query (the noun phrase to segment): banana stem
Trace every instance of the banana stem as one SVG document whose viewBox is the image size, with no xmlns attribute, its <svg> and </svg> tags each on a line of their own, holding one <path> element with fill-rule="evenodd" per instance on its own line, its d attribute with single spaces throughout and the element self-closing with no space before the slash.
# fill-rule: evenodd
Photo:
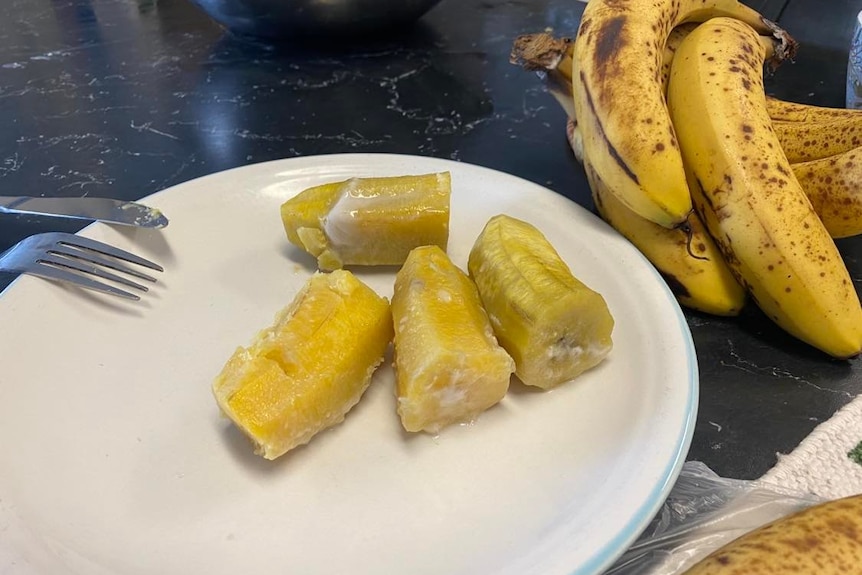
<svg viewBox="0 0 862 575">
<path fill-rule="evenodd" d="M 510 63 L 517 65 L 527 71 L 537 72 L 545 81 L 549 91 L 563 108 L 569 117 L 575 118 L 572 77 L 574 50 L 574 39 L 566 37 L 556 37 L 546 32 L 518 36 L 515 40 L 510 55 Z M 788 36 L 789 41 L 778 40 L 778 33 L 784 31 L 777 27 L 773 36 L 759 35 L 759 40 L 766 52 L 766 57 L 770 72 L 774 70 L 787 55 L 792 41 L 792 53 L 795 54 L 796 43 Z M 677 27 L 669 37 L 665 50 L 665 77 L 669 71 L 669 63 L 679 44 L 696 25 L 687 23 Z M 662 82 L 666 87 L 666 77 Z"/>
<path fill-rule="evenodd" d="M 557 69 L 566 58 L 567 52 L 569 64 L 571 64 L 574 47 L 573 39 L 565 37 L 557 38 L 546 32 L 518 36 L 515 40 L 510 55 L 510 63 L 520 66 L 528 71 L 536 71 L 545 72 Z"/>
<path fill-rule="evenodd" d="M 786 59 L 793 61 L 796 55 L 798 48 L 798 42 L 794 39 L 783 29 L 775 23 L 770 20 L 760 16 L 762 23 L 770 33 L 770 37 L 775 40 L 774 53 L 768 57 L 768 63 L 772 71 L 782 62 Z M 762 32 L 758 30 L 762 36 Z"/>
<path fill-rule="evenodd" d="M 510 63 L 517 65 L 528 71 L 534 71 L 544 74 L 554 72 L 570 84 L 571 79 L 574 51 L 574 39 L 566 37 L 555 37 L 546 32 L 518 36 L 515 40 L 510 55 Z"/>
<path fill-rule="evenodd" d="M 780 55 L 782 48 L 782 44 L 773 37 L 765 36 L 759 36 L 759 42 L 765 51 L 765 64 L 770 73 L 774 72 L 780 64 L 784 57 Z"/>
<path fill-rule="evenodd" d="M 572 74 L 574 50 L 574 40 L 566 37 L 556 38 L 547 32 L 540 33 L 523 35 L 516 38 L 510 56 L 510 63 L 517 65 L 527 71 L 536 71 L 546 82 L 547 88 L 566 112 L 571 119 L 575 117 L 572 82 Z"/>
</svg>

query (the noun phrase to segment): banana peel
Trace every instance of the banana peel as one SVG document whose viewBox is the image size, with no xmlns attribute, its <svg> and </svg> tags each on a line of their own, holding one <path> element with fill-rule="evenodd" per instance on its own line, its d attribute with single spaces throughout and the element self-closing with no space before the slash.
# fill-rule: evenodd
<svg viewBox="0 0 862 575">
<path fill-rule="evenodd" d="M 567 123 L 566 133 L 575 156 L 584 166 L 596 209 L 601 218 L 632 243 L 653 265 L 663 278 L 679 303 L 685 307 L 718 316 L 736 316 L 742 311 L 747 299 L 746 292 L 734 277 L 723 256 L 696 213 L 691 213 L 687 230 L 665 228 L 640 217 L 616 199 L 586 160 L 580 141 L 580 133 L 574 120 L 570 119 Z"/>
<path fill-rule="evenodd" d="M 831 575 L 859 573 L 862 565 L 862 494 L 818 504 L 777 520 L 754 530 L 721 547 L 684 572 L 684 575 L 772 575 L 792 573 L 804 575 Z"/>
</svg>

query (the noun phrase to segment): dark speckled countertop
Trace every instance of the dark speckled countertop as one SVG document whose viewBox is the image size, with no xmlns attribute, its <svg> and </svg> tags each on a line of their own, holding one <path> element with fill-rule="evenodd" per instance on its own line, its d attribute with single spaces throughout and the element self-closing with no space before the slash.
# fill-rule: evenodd
<svg viewBox="0 0 862 575">
<path fill-rule="evenodd" d="M 575 32 L 584 5 L 572 0 L 445 0 L 401 36 L 345 45 L 302 47 L 250 42 L 229 35 L 186 0 L 9 0 L 0 6 L 0 193 L 8 195 L 107 196 L 132 200 L 197 177 L 233 167 L 287 157 L 346 152 L 389 152 L 450 158 L 498 169 L 535 181 L 592 208 L 584 173 L 570 153 L 564 137 L 564 114 L 536 77 L 507 63 L 514 36 L 550 27 L 562 34 Z M 739 318 L 728 321 L 686 312 L 700 361 L 701 389 L 698 423 L 688 458 L 702 461 L 724 477 L 756 478 L 776 463 L 776 454 L 788 452 L 815 427 L 862 390 L 862 361 L 834 362 L 787 337 L 752 309 Z M 847 47 L 859 2 L 835 0 L 811 22 L 818 0 L 762 1 L 749 3 L 782 24 L 803 43 L 796 62 L 784 66 L 766 84 L 771 93 L 790 99 L 832 106 L 843 106 Z M 0 252 L 31 233 L 53 230 L 78 231 L 81 223 L 27 216 L 0 216 Z M 858 288 L 862 283 L 862 241 L 850 238 L 839 243 Z M 14 278 L 0 273 L 0 289 Z"/>
</svg>

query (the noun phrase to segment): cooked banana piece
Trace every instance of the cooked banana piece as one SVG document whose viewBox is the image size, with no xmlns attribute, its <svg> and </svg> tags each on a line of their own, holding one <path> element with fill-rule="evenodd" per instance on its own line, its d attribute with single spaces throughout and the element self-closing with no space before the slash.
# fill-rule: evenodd
<svg viewBox="0 0 862 575">
<path fill-rule="evenodd" d="M 330 271 L 348 265 L 401 265 L 412 248 L 423 245 L 436 245 L 445 250 L 448 244 L 451 182 L 449 171 L 441 173 L 371 178 L 352 178 L 345 181 L 329 183 L 306 189 L 281 205 L 281 218 L 289 241 L 317 258 L 319 270 Z"/>
<path fill-rule="evenodd" d="M 307 443 L 318 433 L 343 421 L 347 413 L 360 399 L 369 386 L 376 367 L 381 363 L 392 336 L 392 321 L 389 303 L 347 270 L 338 270 L 329 274 L 315 273 L 290 304 L 280 312 L 273 325 L 259 332 L 250 346 L 237 348 L 213 383 L 213 392 L 220 408 L 255 445 L 257 453 L 268 459 L 275 459 L 297 446 Z"/>
<path fill-rule="evenodd" d="M 470 253 L 468 267 L 499 342 L 514 359 L 518 378 L 525 384 L 547 389 L 571 380 L 601 362 L 611 351 L 614 320 L 603 297 L 575 278 L 569 268 L 541 232 L 531 224 L 506 215 L 499 215 L 490 219 L 477 239 Z"/>
<path fill-rule="evenodd" d="M 515 367 L 512 359 L 497 342 L 476 288 L 466 273 L 457 267 L 441 249 L 435 246 L 423 246 L 412 250 L 403 266 L 396 275 L 392 307 L 395 335 L 394 339 L 397 400 L 397 410 L 404 428 L 410 432 L 426 431 L 434 434 L 447 425 L 473 421 L 483 412 L 503 399 L 508 389 L 511 375 Z"/>
</svg>

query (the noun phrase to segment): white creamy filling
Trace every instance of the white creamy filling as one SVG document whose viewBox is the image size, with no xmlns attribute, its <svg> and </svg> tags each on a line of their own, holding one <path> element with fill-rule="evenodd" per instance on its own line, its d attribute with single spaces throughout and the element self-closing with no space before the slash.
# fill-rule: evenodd
<svg viewBox="0 0 862 575">
<path fill-rule="evenodd" d="M 385 211 L 386 205 L 394 202 L 409 204 L 413 203 L 412 197 L 423 193 L 415 188 L 401 192 L 397 196 L 381 194 L 379 190 L 362 188 L 359 178 L 353 178 L 346 181 L 343 186 L 339 197 L 322 222 L 322 228 L 329 241 L 330 247 L 336 251 L 340 248 L 353 246 L 358 239 L 357 216 L 364 211 Z M 420 213 L 415 217 L 421 217 Z"/>
<path fill-rule="evenodd" d="M 359 186 L 359 180 L 354 178 L 345 182 L 340 196 L 322 222 L 322 227 L 325 235 L 329 241 L 330 247 L 336 250 L 341 247 L 351 245 L 355 240 L 357 234 L 356 227 L 356 217 L 360 210 L 367 207 L 370 198 L 362 195 Z"/>
<path fill-rule="evenodd" d="M 576 362 L 582 359 L 588 361 L 592 358 L 606 354 L 611 350 L 609 346 L 600 344 L 596 341 L 591 341 L 587 345 L 577 344 L 564 338 L 547 347 L 546 354 L 546 358 L 552 362 Z"/>
</svg>

